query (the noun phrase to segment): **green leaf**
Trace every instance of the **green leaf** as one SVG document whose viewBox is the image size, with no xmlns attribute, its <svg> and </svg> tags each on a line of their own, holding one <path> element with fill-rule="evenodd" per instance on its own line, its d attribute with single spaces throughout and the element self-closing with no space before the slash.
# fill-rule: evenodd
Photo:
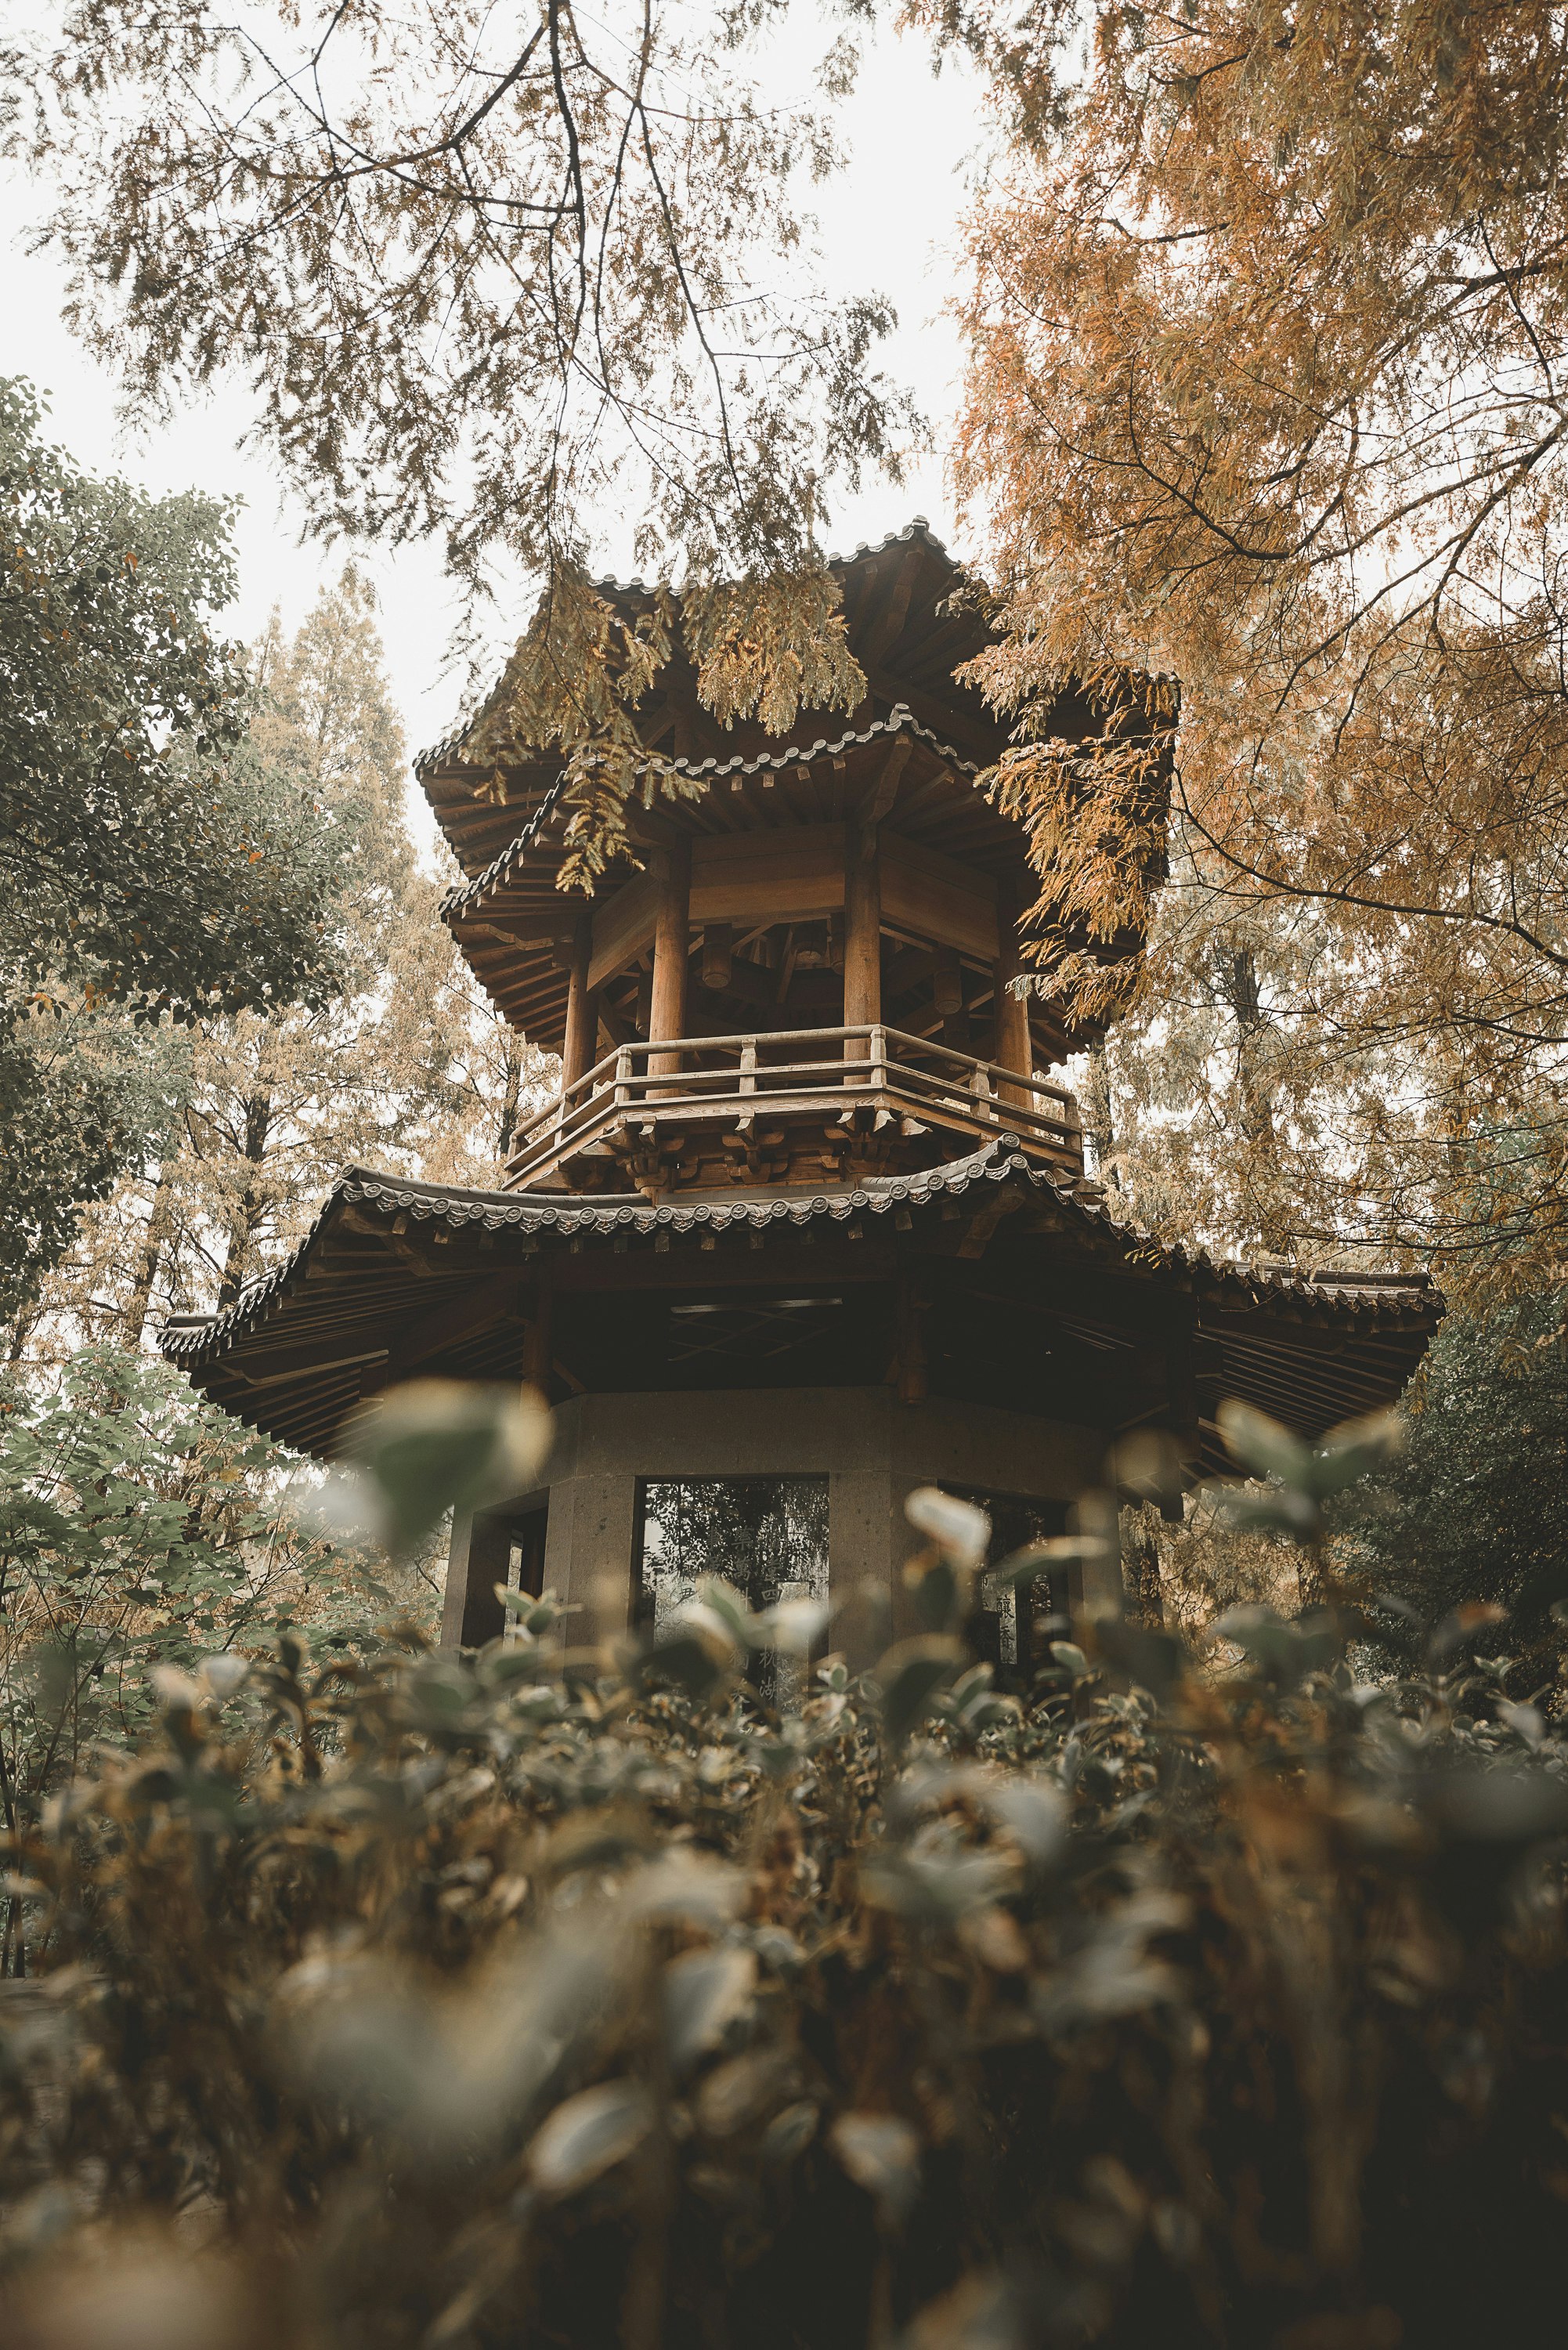
<svg viewBox="0 0 1568 2350">
<path fill-rule="evenodd" d="M 571 2195 L 628 2158 L 642 2142 L 653 2124 L 653 2101 L 643 2084 L 622 2078 L 585 2089 L 556 2108 L 537 2132 L 528 2150 L 527 2166 L 535 2187 L 554 2200 Z"/>
<path fill-rule="evenodd" d="M 546 1406 L 528 1389 L 425 1378 L 389 1389 L 355 1430 L 350 1455 L 359 1468 L 369 1527 L 393 1555 L 408 1555 L 428 1536 L 449 1509 L 462 1512 L 514 1497 L 534 1483 L 548 1452 L 551 1425 Z"/>
<path fill-rule="evenodd" d="M 679 2078 L 703 2054 L 716 2046 L 727 2030 L 749 2004 L 756 1981 L 756 1958 L 751 1949 L 735 1947 L 689 1952 L 670 1961 L 663 1970 L 662 2006 L 667 2052 L 672 2073 Z"/>
<path fill-rule="evenodd" d="M 964 1661 L 965 1651 L 959 1641 L 947 1636 L 931 1636 L 901 1643 L 886 1653 L 877 1668 L 876 1679 L 881 1692 L 880 1711 L 887 1732 L 895 1742 L 900 1742 L 929 1711 L 935 1693 L 953 1679 Z"/>
</svg>

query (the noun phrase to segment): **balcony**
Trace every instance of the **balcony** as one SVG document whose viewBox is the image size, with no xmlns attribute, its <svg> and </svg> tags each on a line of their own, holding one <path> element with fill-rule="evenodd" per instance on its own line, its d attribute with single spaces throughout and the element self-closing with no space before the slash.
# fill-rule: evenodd
<svg viewBox="0 0 1568 2350">
<path fill-rule="evenodd" d="M 965 1155 L 1008 1131 L 1041 1168 L 1067 1183 L 1084 1178 L 1082 1134 L 1074 1096 L 1060 1087 L 879 1024 L 784 1033 L 627 1043 L 601 1060 L 518 1132 L 506 1170 L 508 1189 L 639 1190 L 653 1195 L 742 1185 L 820 1188 L 912 1170 Z"/>
</svg>

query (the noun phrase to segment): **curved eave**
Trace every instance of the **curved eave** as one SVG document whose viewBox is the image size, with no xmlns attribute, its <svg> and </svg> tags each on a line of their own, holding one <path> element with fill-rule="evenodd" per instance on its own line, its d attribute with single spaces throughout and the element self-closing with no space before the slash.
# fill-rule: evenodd
<svg viewBox="0 0 1568 2350">
<path fill-rule="evenodd" d="M 460 1333 L 419 1365 L 462 1377 L 515 1377 L 519 1329 L 503 1310 L 460 1328 L 464 1300 L 503 1298 L 541 1252 L 691 1251 L 693 1286 L 703 1281 L 702 1253 L 738 1237 L 760 1282 L 766 1281 L 767 1236 L 781 1242 L 808 1227 L 888 1238 L 929 1232 L 969 1192 L 985 1214 L 1006 1189 L 1046 1212 L 1040 1231 L 1070 1243 L 1074 1261 L 1191 1298 L 1199 1339 L 1214 1357 L 1210 1379 L 1295 1425 L 1316 1428 L 1394 1398 L 1412 1372 L 1443 1309 L 1438 1294 L 1409 1281 L 1342 1285 L 1242 1266 L 1164 1242 L 1114 1217 L 1099 1193 L 1054 1183 L 1004 1139 L 983 1151 L 935 1170 L 832 1193 L 653 1205 L 641 1199 L 553 1199 L 422 1184 L 354 1167 L 341 1178 L 293 1255 L 213 1320 L 171 1323 L 161 1349 L 210 1399 L 280 1440 L 322 1458 L 333 1457 L 365 1391 L 378 1386 L 410 1327 Z"/>
</svg>

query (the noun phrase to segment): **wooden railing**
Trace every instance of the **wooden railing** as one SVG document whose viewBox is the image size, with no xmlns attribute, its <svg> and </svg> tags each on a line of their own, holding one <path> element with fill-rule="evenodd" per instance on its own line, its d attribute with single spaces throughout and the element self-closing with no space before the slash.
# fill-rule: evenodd
<svg viewBox="0 0 1568 2350">
<path fill-rule="evenodd" d="M 1083 1172 L 1082 1135 L 1074 1096 L 1059 1086 L 878 1024 L 795 1032 L 628 1043 L 608 1055 L 516 1132 L 506 1177 L 512 1188 L 526 1184 L 593 1144 L 654 1133 L 669 1120 L 748 1130 L 759 1118 L 826 1117 L 853 1124 L 858 1110 L 913 1120 L 916 1128 L 940 1127 L 979 1141 L 1009 1130 L 1026 1147 L 1075 1177 Z"/>
</svg>

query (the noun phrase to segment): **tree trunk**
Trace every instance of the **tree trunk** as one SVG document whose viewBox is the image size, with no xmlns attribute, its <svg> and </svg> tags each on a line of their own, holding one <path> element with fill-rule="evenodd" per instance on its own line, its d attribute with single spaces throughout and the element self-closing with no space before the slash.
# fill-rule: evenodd
<svg viewBox="0 0 1568 2350">
<path fill-rule="evenodd" d="M 504 1032 L 504 1083 L 495 1156 L 504 1172 L 511 1152 L 517 1126 L 524 1041 L 509 1026 Z"/>
<path fill-rule="evenodd" d="M 262 1201 L 259 1186 L 248 1181 L 241 1197 L 239 1219 L 232 1229 L 218 1299 L 220 1311 L 235 1302 L 245 1279 L 253 1236 L 261 1213 Z M 270 1096 L 260 1094 L 251 1097 L 245 1103 L 244 1154 L 246 1161 L 259 1167 L 265 1159 L 271 1118 Z"/>
<path fill-rule="evenodd" d="M 1274 1098 L 1266 1063 L 1266 1041 L 1272 1024 L 1262 1004 L 1261 980 L 1253 951 L 1245 947 L 1228 958 L 1221 981 L 1236 1024 L 1236 1079 L 1241 1136 L 1246 1146 L 1248 1204 L 1261 1246 L 1272 1254 L 1290 1255 L 1293 1237 L 1285 1204 L 1281 1196 Z"/>
<path fill-rule="evenodd" d="M 136 1276 L 124 1313 L 124 1342 L 128 1350 L 138 1350 L 144 1331 L 160 1261 L 172 1219 L 172 1196 L 170 1184 L 170 1164 L 161 1166 L 155 1185 L 150 1216 L 145 1227 Z"/>
<path fill-rule="evenodd" d="M 1080 1104 L 1085 1133 L 1093 1147 L 1096 1176 L 1109 1188 L 1119 1188 L 1119 1174 L 1114 1164 L 1116 1143 L 1113 1105 L 1106 1045 L 1103 1037 L 1088 1049 L 1086 1078 Z"/>
</svg>

